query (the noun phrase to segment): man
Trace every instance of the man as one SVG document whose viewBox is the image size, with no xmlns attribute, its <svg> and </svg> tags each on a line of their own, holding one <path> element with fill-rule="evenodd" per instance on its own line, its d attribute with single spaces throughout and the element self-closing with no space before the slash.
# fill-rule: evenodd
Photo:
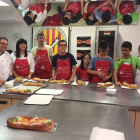
<svg viewBox="0 0 140 140">
<path fill-rule="evenodd" d="M 140 70 L 140 60 L 136 57 L 135 57 L 130 54 L 132 50 L 132 44 L 130 42 L 126 41 L 124 42 L 123 43 L 121 47 L 121 51 L 123 56 L 121 57 L 119 61 L 115 61 L 114 72 L 114 79 L 115 83 L 117 86 L 122 84 L 120 83 L 127 82 L 128 84 L 132 84 L 134 83 L 134 79 L 136 70 L 136 68 L 139 68 Z M 117 76 L 118 73 L 118 78 Z"/>
<path fill-rule="evenodd" d="M 106 23 L 110 23 L 115 21 L 116 19 L 116 12 L 115 7 L 111 0 L 109 0 L 105 2 L 100 2 L 98 7 L 95 9 L 94 14 L 96 18 L 97 19 L 101 22 Z"/>
<path fill-rule="evenodd" d="M 31 51 L 32 54 L 36 62 L 35 71 L 35 76 L 42 79 L 50 79 L 52 70 L 52 68 L 51 64 L 53 55 L 53 51 L 51 47 L 47 45 L 45 45 L 45 37 L 43 33 L 39 33 L 37 36 L 38 46 L 34 47 Z"/>
<path fill-rule="evenodd" d="M 80 9 L 83 9 L 83 0 L 81 0 L 81 6 L 80 3 L 76 2 L 72 2 L 69 4 L 68 5 L 69 1 L 70 0 L 65 0 L 65 6 L 63 12 L 61 12 L 61 16 L 63 19 L 63 24 L 65 25 L 69 25 L 71 23 L 76 23 L 81 19 L 83 14 L 83 10 Z"/>
<path fill-rule="evenodd" d="M 76 73 L 76 65 L 77 63 L 73 55 L 67 52 L 66 53 L 67 47 L 67 42 L 65 40 L 61 40 L 59 43 L 59 50 L 60 52 L 53 57 L 52 66 L 52 80 L 56 80 L 54 79 L 59 80 L 63 79 L 65 80 L 74 81 L 74 77 Z"/>
<path fill-rule="evenodd" d="M 4 83 L 5 81 L 9 81 L 13 79 L 12 75 L 11 77 L 12 73 L 12 60 L 10 54 L 6 51 L 7 49 L 8 43 L 8 39 L 4 37 L 1 37 L 0 40 L 0 83 Z"/>
<path fill-rule="evenodd" d="M 89 64 L 87 72 L 92 75 L 92 83 L 107 82 L 113 75 L 113 70 L 114 66 L 112 58 L 108 56 L 109 49 L 109 45 L 107 41 L 102 40 L 101 42 L 100 40 L 99 47 L 99 51 L 98 55 L 95 55 L 91 60 Z"/>
</svg>

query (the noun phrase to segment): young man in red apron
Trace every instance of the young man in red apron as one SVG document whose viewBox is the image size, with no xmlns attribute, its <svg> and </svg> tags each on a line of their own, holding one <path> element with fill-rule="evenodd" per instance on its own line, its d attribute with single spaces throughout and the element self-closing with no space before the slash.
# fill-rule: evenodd
<svg viewBox="0 0 140 140">
<path fill-rule="evenodd" d="M 59 50 L 60 52 L 53 57 L 52 64 L 52 80 L 63 80 L 61 79 L 65 80 L 74 81 L 74 77 L 76 73 L 76 65 L 77 63 L 73 55 L 67 52 L 66 53 L 67 48 L 67 44 L 65 40 L 61 40 L 59 43 Z"/>
<path fill-rule="evenodd" d="M 49 46 L 44 44 L 45 40 L 45 38 L 44 34 L 40 33 L 39 33 L 37 37 L 38 45 L 38 47 L 34 47 L 31 52 L 32 52 L 33 57 L 34 57 L 36 62 L 35 71 L 35 76 L 42 79 L 49 79 L 51 78 L 52 68 L 51 63 L 53 55 L 52 48 Z"/>
<path fill-rule="evenodd" d="M 134 79 L 137 67 L 138 68 L 140 69 L 140 62 L 138 58 L 131 55 L 130 53 L 132 50 L 132 44 L 130 42 L 126 41 L 122 44 L 121 48 L 122 54 L 123 55 L 120 59 L 119 61 L 115 61 L 114 72 L 114 79 L 115 83 L 117 86 L 122 84 L 120 83 L 127 82 L 128 84 L 132 84 L 134 83 Z M 118 77 L 117 75 L 118 73 Z"/>
<path fill-rule="evenodd" d="M 63 12 L 61 12 L 61 18 L 63 18 L 63 24 L 68 25 L 71 23 L 76 23 L 82 18 L 81 7 L 80 3 L 76 2 L 73 2 L 69 3 L 69 0 L 65 0 L 65 4 L 66 2 Z M 81 4 L 83 4 L 83 0 L 81 0 Z"/>
<path fill-rule="evenodd" d="M 109 45 L 108 42 L 107 42 L 103 40 L 104 41 L 100 41 L 99 46 L 99 54 L 95 55 L 91 60 L 89 64 L 87 72 L 92 75 L 92 83 L 106 82 L 112 77 L 113 73 L 113 68 L 114 66 L 112 58 L 108 56 L 109 49 Z"/>
</svg>

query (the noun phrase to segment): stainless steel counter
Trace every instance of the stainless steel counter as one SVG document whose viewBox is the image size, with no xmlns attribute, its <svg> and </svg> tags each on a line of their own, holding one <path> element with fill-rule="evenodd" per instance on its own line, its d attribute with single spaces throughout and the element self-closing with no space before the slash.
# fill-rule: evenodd
<svg viewBox="0 0 140 140">
<path fill-rule="evenodd" d="M 99 127 L 108 129 L 112 129 L 117 131 L 124 132 L 125 138 L 125 140 L 138 140 L 138 138 L 134 129 L 132 122 L 130 118 L 126 107 L 120 106 L 107 105 L 81 102 L 68 101 L 60 100 L 55 100 L 51 101 L 50 105 L 44 106 L 28 105 L 24 105 L 22 101 L 6 110 L 1 113 L 0 114 L 0 140 L 55 140 L 89 140 L 90 138 L 91 132 L 93 127 Z M 56 131 L 56 132 L 52 133 L 46 132 L 33 131 L 25 130 L 18 130 L 6 127 L 5 128 L 6 121 L 9 117 L 16 116 L 23 116 L 21 115 L 25 116 L 25 115 L 42 117 L 46 117 L 60 123 L 60 125 Z M 69 89 L 71 90 L 74 88 L 79 88 L 77 87 L 73 87 Z M 83 90 L 83 94 L 87 94 L 89 93 L 84 93 L 84 88 L 82 88 Z M 64 86 L 59 86 L 62 87 Z M 67 95 L 69 94 L 68 92 Z"/>
</svg>

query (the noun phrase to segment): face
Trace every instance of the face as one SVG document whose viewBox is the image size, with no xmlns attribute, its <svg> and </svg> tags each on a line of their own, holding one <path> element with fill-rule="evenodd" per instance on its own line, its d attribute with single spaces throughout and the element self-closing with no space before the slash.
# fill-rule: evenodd
<svg viewBox="0 0 140 140">
<path fill-rule="evenodd" d="M 33 21 L 33 17 L 34 18 L 32 13 L 28 15 Z"/>
<path fill-rule="evenodd" d="M 8 44 L 7 40 L 3 39 L 1 39 L 0 42 L 0 53 L 4 53 L 7 49 Z"/>
<path fill-rule="evenodd" d="M 20 50 L 25 51 L 25 50 L 27 46 L 25 43 L 23 43 L 19 45 Z"/>
<path fill-rule="evenodd" d="M 93 20 L 94 20 L 94 16 L 92 15 L 91 14 L 88 18 L 88 19 Z"/>
<path fill-rule="evenodd" d="M 66 18 L 71 19 L 71 13 L 70 12 L 66 12 L 64 17 L 68 17 Z"/>
<path fill-rule="evenodd" d="M 122 55 L 126 57 L 130 55 L 130 53 L 132 50 L 127 49 L 129 48 L 122 47 L 121 49 Z"/>
<path fill-rule="evenodd" d="M 67 48 L 67 46 L 65 42 L 60 42 L 59 47 L 60 53 L 65 53 Z"/>
<path fill-rule="evenodd" d="M 84 64 L 87 64 L 88 65 L 90 61 L 90 59 L 89 55 L 85 55 L 83 59 Z"/>
<path fill-rule="evenodd" d="M 107 55 L 109 51 L 109 47 L 108 46 L 106 50 L 100 49 L 99 48 L 101 55 L 106 56 Z"/>
<path fill-rule="evenodd" d="M 45 36 L 39 36 L 37 39 L 39 45 L 44 45 L 45 40 Z"/>
</svg>

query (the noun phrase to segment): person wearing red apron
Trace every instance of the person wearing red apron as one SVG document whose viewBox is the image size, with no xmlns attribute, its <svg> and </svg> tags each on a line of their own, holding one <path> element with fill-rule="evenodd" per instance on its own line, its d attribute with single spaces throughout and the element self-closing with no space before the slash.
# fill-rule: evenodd
<svg viewBox="0 0 140 140">
<path fill-rule="evenodd" d="M 91 60 L 88 66 L 88 68 L 87 72 L 92 75 L 92 83 L 95 83 L 108 82 L 109 80 L 113 75 L 113 68 L 114 66 L 112 58 L 108 56 L 109 49 L 109 45 L 107 41 L 102 40 L 101 42 L 100 40 L 99 47 L 99 54 L 94 56 Z"/>
</svg>

